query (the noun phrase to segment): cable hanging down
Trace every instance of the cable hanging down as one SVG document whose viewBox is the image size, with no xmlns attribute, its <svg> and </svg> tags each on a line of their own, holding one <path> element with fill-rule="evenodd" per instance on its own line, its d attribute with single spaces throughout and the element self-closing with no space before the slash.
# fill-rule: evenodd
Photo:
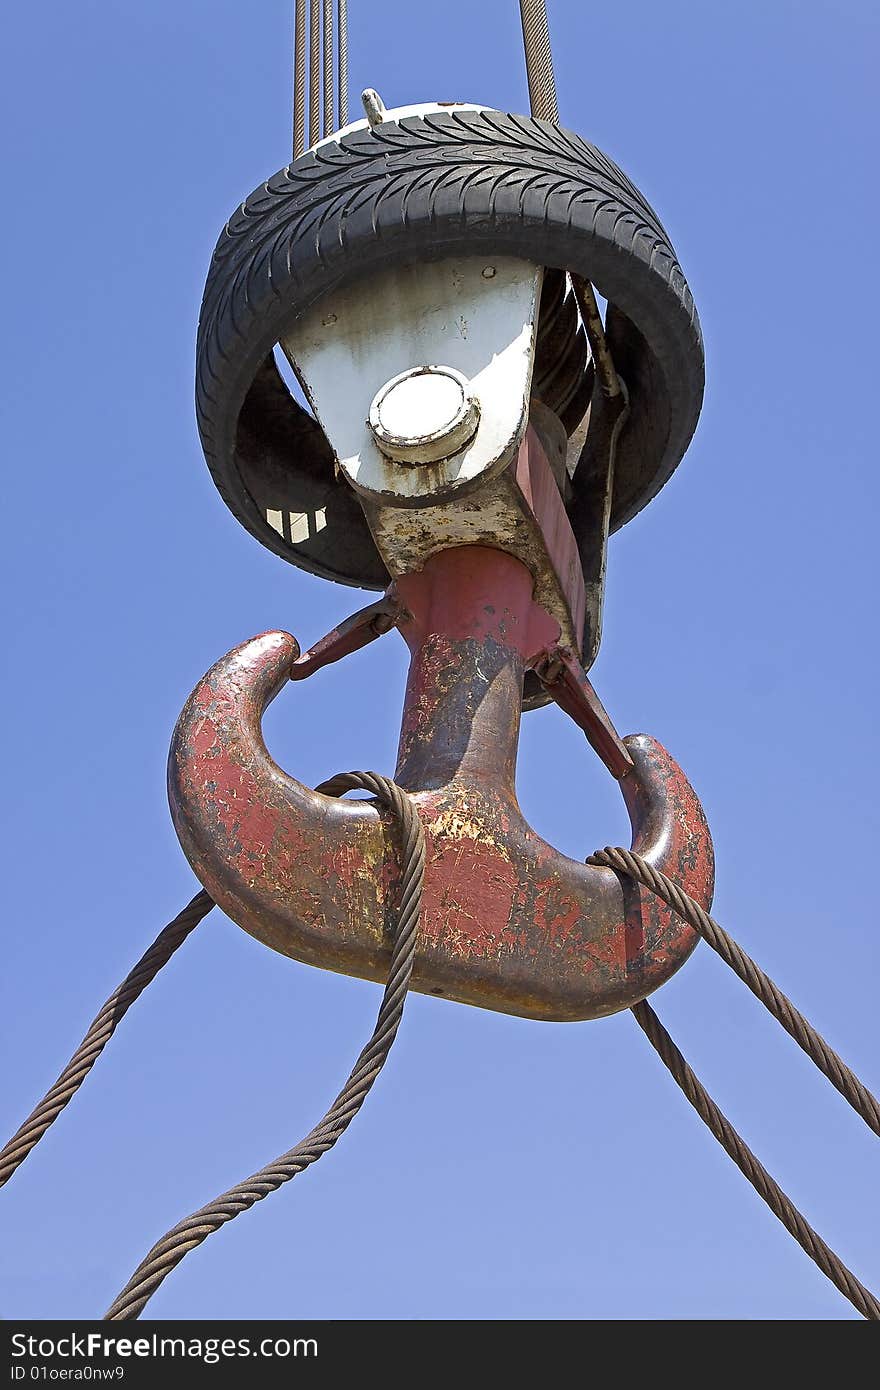
<svg viewBox="0 0 880 1390">
<path fill-rule="evenodd" d="M 716 921 L 691 897 L 636 852 L 608 846 L 585 860 L 590 865 L 609 868 L 654 892 L 698 933 L 749 987 L 874 1132 L 880 1134 L 880 1106 L 873 1095 L 837 1055 L 782 992 Z M 632 1007 L 631 1012 L 692 1106 L 765 1203 L 821 1271 L 867 1320 L 880 1320 L 880 1303 L 815 1231 L 759 1161 L 705 1090 L 646 999 Z"/>
<path fill-rule="evenodd" d="M 293 107 L 293 159 L 300 157 L 306 150 L 306 85 L 308 81 L 308 145 L 312 146 L 348 123 L 348 71 L 347 0 L 336 0 L 336 42 L 337 64 L 334 74 L 334 0 L 309 0 L 308 37 L 306 18 L 306 0 L 295 0 Z"/>
<path fill-rule="evenodd" d="M 78 1091 L 123 1017 L 151 981 L 215 904 L 206 892 L 200 891 L 182 911 L 163 929 L 149 948 L 101 1008 L 80 1044 L 54 1084 L 0 1152 L 0 1187 L 8 1181 Z"/>
<path fill-rule="evenodd" d="M 309 146 L 316 144 L 321 139 L 320 112 L 320 46 L 321 24 L 321 0 L 310 0 L 309 90 Z"/>
<path fill-rule="evenodd" d="M 295 0 L 294 75 L 293 129 L 293 156 L 297 159 L 305 150 L 305 83 L 306 61 L 306 0 Z"/>
<path fill-rule="evenodd" d="M 608 847 L 588 857 L 586 862 L 591 865 L 610 868 L 635 880 L 661 898 L 700 935 L 752 991 L 874 1133 L 880 1136 L 880 1102 L 833 1050 L 780 989 L 699 904 L 640 855 L 625 849 Z"/>
<path fill-rule="evenodd" d="M 692 1106 L 759 1195 L 809 1257 L 866 1320 L 880 1320 L 880 1302 L 858 1279 L 810 1225 L 748 1147 L 706 1091 L 648 1003 L 643 1001 L 633 1007 L 631 1012 Z"/>
<path fill-rule="evenodd" d="M 323 111 L 324 115 L 323 134 L 325 138 L 329 137 L 335 129 L 334 112 L 333 27 L 333 0 L 323 0 L 324 9 L 323 26 Z"/>
<path fill-rule="evenodd" d="M 373 772 L 351 772 L 334 777 L 316 789 L 332 796 L 356 789 L 368 791 L 389 809 L 403 832 L 397 921 L 388 977 L 375 1027 L 339 1095 L 319 1123 L 291 1150 L 173 1227 L 152 1248 L 105 1315 L 105 1320 L 137 1319 L 153 1293 L 190 1250 L 201 1244 L 208 1236 L 309 1167 L 333 1147 L 359 1111 L 388 1056 L 400 1024 L 414 960 L 426 857 L 424 832 L 411 799 L 394 782 Z"/>
<path fill-rule="evenodd" d="M 338 0 L 338 116 L 340 129 L 345 127 L 348 123 L 348 53 L 347 30 L 347 0 Z"/>
</svg>

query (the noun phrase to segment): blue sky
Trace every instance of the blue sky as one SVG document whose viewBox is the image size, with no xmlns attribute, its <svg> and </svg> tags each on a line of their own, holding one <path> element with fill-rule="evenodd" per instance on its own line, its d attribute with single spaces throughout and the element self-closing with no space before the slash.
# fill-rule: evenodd
<svg viewBox="0 0 880 1390">
<path fill-rule="evenodd" d="M 658 736 L 690 774 L 709 814 L 719 859 L 715 913 L 875 1090 L 880 1082 L 877 913 L 871 889 L 877 832 L 876 447 L 876 5 L 850 0 L 557 4 L 550 5 L 562 120 L 616 158 L 660 212 L 693 287 L 706 336 L 708 390 L 698 435 L 672 483 L 611 543 L 604 639 L 594 682 L 619 728 Z M 0 93 L 6 148 L 2 434 L 6 452 L 4 750 L 6 878 L 0 1128 L 10 1133 L 57 1073 L 100 1003 L 194 887 L 165 807 L 164 766 L 172 725 L 192 685 L 221 653 L 260 630 L 285 626 L 307 645 L 360 603 L 358 594 L 300 573 L 261 548 L 224 509 L 201 458 L 192 409 L 193 341 L 204 274 L 217 233 L 237 201 L 288 159 L 292 3 L 192 0 L 136 6 L 84 0 L 14 7 L 6 21 L 7 72 Z M 413 996 L 388 1068 L 334 1155 L 193 1253 L 149 1305 L 156 1318 L 837 1319 L 855 1315 L 771 1216 L 687 1106 L 628 1014 L 586 1025 L 540 1025 Z M 0 1197 L 0 1316 L 81 1317 L 100 1315 L 155 1238 L 177 1219 L 295 1142 L 326 1107 L 372 1025 L 380 990 L 276 957 L 214 912 L 129 1016 L 77 1100 Z M 867 1284 L 879 1285 L 875 1141 L 722 963 L 703 947 L 652 1002 L 725 1111 L 811 1221 Z M 350 0 L 351 90 L 375 85 L 389 105 L 439 97 L 527 109 L 516 0 L 437 6 Z M 274 756 L 310 784 L 346 766 L 393 770 L 406 659 L 394 635 L 276 701 L 265 728 Z M 525 719 L 517 786 L 534 826 L 573 857 L 627 837 L 618 791 L 563 714 L 550 708 Z"/>
</svg>

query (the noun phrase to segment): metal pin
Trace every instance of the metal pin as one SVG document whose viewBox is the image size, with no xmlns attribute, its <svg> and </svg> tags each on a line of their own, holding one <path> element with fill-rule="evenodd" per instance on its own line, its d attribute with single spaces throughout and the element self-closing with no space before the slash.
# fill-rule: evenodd
<svg viewBox="0 0 880 1390">
<path fill-rule="evenodd" d="M 373 88 L 362 91 L 361 98 L 367 120 L 371 128 L 379 125 L 384 121 L 386 114 L 386 107 L 378 93 Z"/>
</svg>

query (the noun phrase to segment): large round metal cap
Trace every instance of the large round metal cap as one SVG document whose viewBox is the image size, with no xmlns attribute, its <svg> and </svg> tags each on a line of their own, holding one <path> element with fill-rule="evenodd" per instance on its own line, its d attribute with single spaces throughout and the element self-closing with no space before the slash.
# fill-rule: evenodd
<svg viewBox="0 0 880 1390">
<path fill-rule="evenodd" d="M 464 447 L 475 434 L 479 418 L 479 406 L 463 373 L 444 366 L 420 366 L 406 371 L 386 382 L 376 395 L 370 408 L 369 425 L 380 451 L 395 461 L 409 465 L 429 464 L 449 457 Z"/>
</svg>

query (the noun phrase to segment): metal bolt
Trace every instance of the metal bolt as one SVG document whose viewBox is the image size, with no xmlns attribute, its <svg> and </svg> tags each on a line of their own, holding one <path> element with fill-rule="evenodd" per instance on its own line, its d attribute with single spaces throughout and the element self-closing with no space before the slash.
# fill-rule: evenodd
<svg viewBox="0 0 880 1390">
<path fill-rule="evenodd" d="M 484 268 L 481 273 L 483 278 L 488 279 L 494 278 L 496 274 L 496 267 L 489 265 Z"/>
<path fill-rule="evenodd" d="M 367 88 L 362 93 L 361 98 L 367 120 L 371 128 L 381 124 L 384 120 L 386 115 L 386 107 L 378 93 L 373 89 Z"/>
</svg>

